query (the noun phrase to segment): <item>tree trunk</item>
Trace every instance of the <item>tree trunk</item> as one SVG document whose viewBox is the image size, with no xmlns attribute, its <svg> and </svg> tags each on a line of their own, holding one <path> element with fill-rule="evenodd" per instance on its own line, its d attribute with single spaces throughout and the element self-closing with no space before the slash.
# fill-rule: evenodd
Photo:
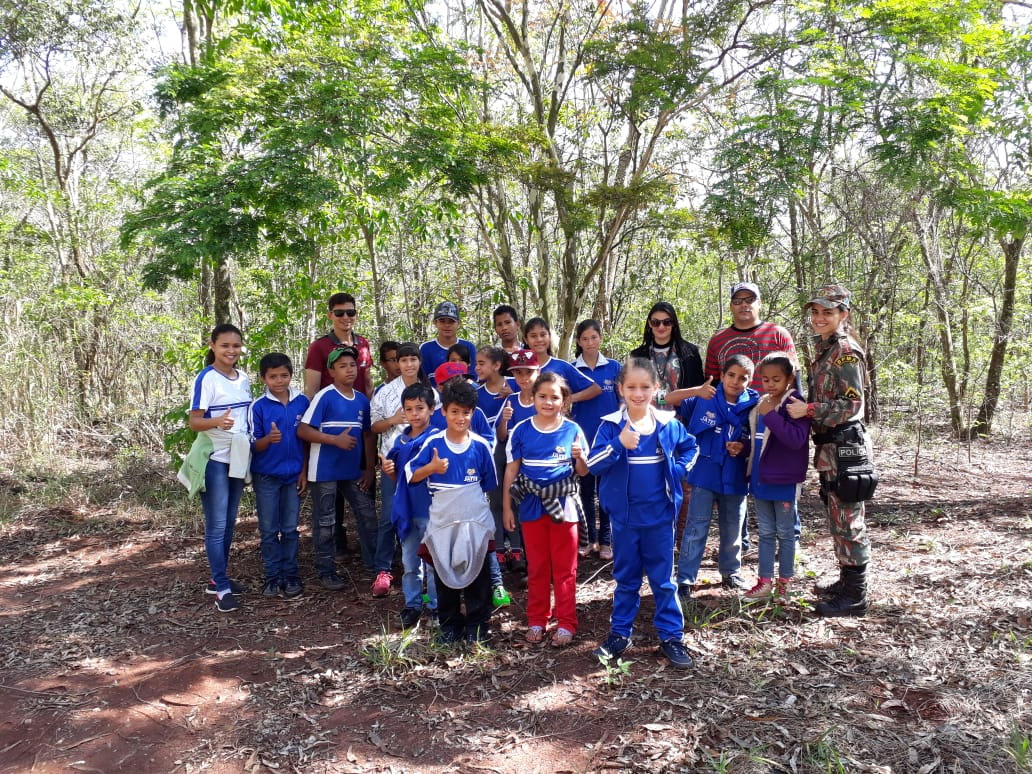
<svg viewBox="0 0 1032 774">
<path fill-rule="evenodd" d="M 212 277 L 212 288 L 213 310 L 215 325 L 219 325 L 231 322 L 232 283 L 231 268 L 228 261 L 224 258 L 219 258 L 216 262 Z"/>
<path fill-rule="evenodd" d="M 1000 241 L 1005 260 L 1003 296 L 996 327 L 986 380 L 985 393 L 972 429 L 975 434 L 987 435 L 991 430 L 992 423 L 999 399 L 1002 373 L 1009 340 L 1012 332 L 1018 268 L 1025 237 Z"/>
</svg>

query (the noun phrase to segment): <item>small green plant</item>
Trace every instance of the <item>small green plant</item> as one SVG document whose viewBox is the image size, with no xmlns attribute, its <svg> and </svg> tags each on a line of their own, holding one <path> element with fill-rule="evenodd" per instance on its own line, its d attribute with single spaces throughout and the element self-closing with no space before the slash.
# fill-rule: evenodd
<svg viewBox="0 0 1032 774">
<path fill-rule="evenodd" d="M 603 667 L 604 673 L 602 678 L 605 685 L 611 688 L 623 685 L 625 681 L 629 679 L 631 675 L 630 667 L 635 662 L 616 657 L 616 661 L 612 656 L 604 655 L 600 655 L 598 658 Z"/>
<path fill-rule="evenodd" d="M 735 757 L 733 753 L 728 751 L 720 751 L 719 756 L 707 756 L 707 763 L 711 771 L 715 774 L 725 774 L 730 771 L 730 766 Z"/>
<path fill-rule="evenodd" d="M 845 774 L 848 770 L 846 766 L 846 760 L 836 747 L 833 741 L 829 740 L 830 729 L 815 740 L 804 745 L 803 754 L 808 762 L 818 767 L 827 774 Z"/>
<path fill-rule="evenodd" d="M 416 641 L 416 629 L 409 629 L 404 631 L 399 635 L 393 635 L 387 632 L 386 627 L 381 627 L 381 634 L 373 637 L 371 641 L 362 651 L 362 655 L 374 670 L 386 674 L 392 674 L 396 671 L 408 668 L 419 662 L 407 652 Z"/>
<path fill-rule="evenodd" d="M 1012 730 L 1008 738 L 1007 745 L 1007 752 L 1014 760 L 1019 771 L 1032 771 L 1032 740 L 1029 735 L 1019 728 L 1015 726 Z"/>
</svg>

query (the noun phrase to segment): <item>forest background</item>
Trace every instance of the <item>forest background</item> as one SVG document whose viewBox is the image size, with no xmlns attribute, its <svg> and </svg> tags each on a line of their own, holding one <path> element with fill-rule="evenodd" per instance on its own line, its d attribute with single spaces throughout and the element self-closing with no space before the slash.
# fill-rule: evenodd
<svg viewBox="0 0 1032 774">
<path fill-rule="evenodd" d="M 728 287 L 743 278 L 763 288 L 764 317 L 787 326 L 806 351 L 802 306 L 812 288 L 831 278 L 854 290 L 856 335 L 869 354 L 872 420 L 899 415 L 908 427 L 939 426 L 958 436 L 1026 426 L 1032 349 L 1032 286 L 1025 248 L 1032 212 L 1032 56 L 1027 3 L 977 0 L 711 0 L 651 3 L 356 0 L 174 0 L 169 4 L 112 0 L 1 0 L 0 5 L 0 395 L 3 430 L 31 448 L 46 448 L 65 428 L 147 445 L 182 426 L 189 380 L 200 367 L 206 330 L 228 320 L 244 328 L 250 371 L 267 350 L 285 351 L 300 363 L 308 342 L 327 327 L 323 304 L 332 291 L 349 290 L 359 299 L 359 331 L 374 341 L 428 339 L 432 307 L 443 298 L 459 303 L 467 338 L 491 339 L 490 311 L 501 302 L 550 319 L 568 356 L 573 326 L 587 316 L 602 321 L 606 353 L 621 356 L 640 340 L 646 310 L 661 297 L 676 304 L 686 337 L 704 346 L 713 331 L 728 324 Z"/>
</svg>

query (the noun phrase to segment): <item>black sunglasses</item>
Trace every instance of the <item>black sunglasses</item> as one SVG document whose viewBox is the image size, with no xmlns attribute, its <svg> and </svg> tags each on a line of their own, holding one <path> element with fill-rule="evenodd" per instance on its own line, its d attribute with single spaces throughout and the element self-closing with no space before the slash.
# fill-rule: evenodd
<svg viewBox="0 0 1032 774">
<path fill-rule="evenodd" d="M 340 318 L 345 316 L 354 317 L 358 314 L 356 309 L 335 309 L 331 312 L 333 316 Z"/>
<path fill-rule="evenodd" d="M 668 327 L 673 325 L 673 320 L 670 318 L 653 318 L 649 320 L 650 326 L 654 328 L 663 327 Z"/>
</svg>

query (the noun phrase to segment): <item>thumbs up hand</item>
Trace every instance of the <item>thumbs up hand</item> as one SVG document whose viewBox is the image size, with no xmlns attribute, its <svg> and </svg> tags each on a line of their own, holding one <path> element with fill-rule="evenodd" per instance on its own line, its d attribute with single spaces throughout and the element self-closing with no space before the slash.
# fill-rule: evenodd
<svg viewBox="0 0 1032 774">
<path fill-rule="evenodd" d="M 356 447 L 357 440 L 351 433 L 352 428 L 348 428 L 348 429 L 336 436 L 336 444 L 340 449 L 348 451 Z"/>
<path fill-rule="evenodd" d="M 278 428 L 275 422 L 272 422 L 269 434 L 270 443 L 277 444 L 281 442 L 282 438 L 282 433 Z"/>
<path fill-rule="evenodd" d="M 220 429 L 229 431 L 234 426 L 235 422 L 231 415 L 233 409 L 227 408 L 224 414 L 217 418 L 218 420 L 216 426 Z"/>
<path fill-rule="evenodd" d="M 513 406 L 511 402 L 507 402 L 503 409 L 502 408 L 501 417 L 503 424 L 507 425 L 511 419 L 513 414 Z"/>
<path fill-rule="evenodd" d="M 713 377 L 709 376 L 702 384 L 695 388 L 697 396 L 707 400 L 713 397 L 716 393 L 716 389 L 713 385 Z"/>
<path fill-rule="evenodd" d="M 640 434 L 632 428 L 628 418 L 619 435 L 619 440 L 624 447 L 629 450 L 633 450 L 638 447 L 640 440 Z"/>
<path fill-rule="evenodd" d="M 431 473 L 440 474 L 446 473 L 449 467 L 449 460 L 446 458 L 441 458 L 438 453 L 436 446 L 433 450 L 433 455 L 429 464 L 431 467 Z"/>
<path fill-rule="evenodd" d="M 393 477 L 396 467 L 394 461 L 381 454 L 380 456 L 381 468 L 382 472 L 387 475 Z"/>
</svg>

